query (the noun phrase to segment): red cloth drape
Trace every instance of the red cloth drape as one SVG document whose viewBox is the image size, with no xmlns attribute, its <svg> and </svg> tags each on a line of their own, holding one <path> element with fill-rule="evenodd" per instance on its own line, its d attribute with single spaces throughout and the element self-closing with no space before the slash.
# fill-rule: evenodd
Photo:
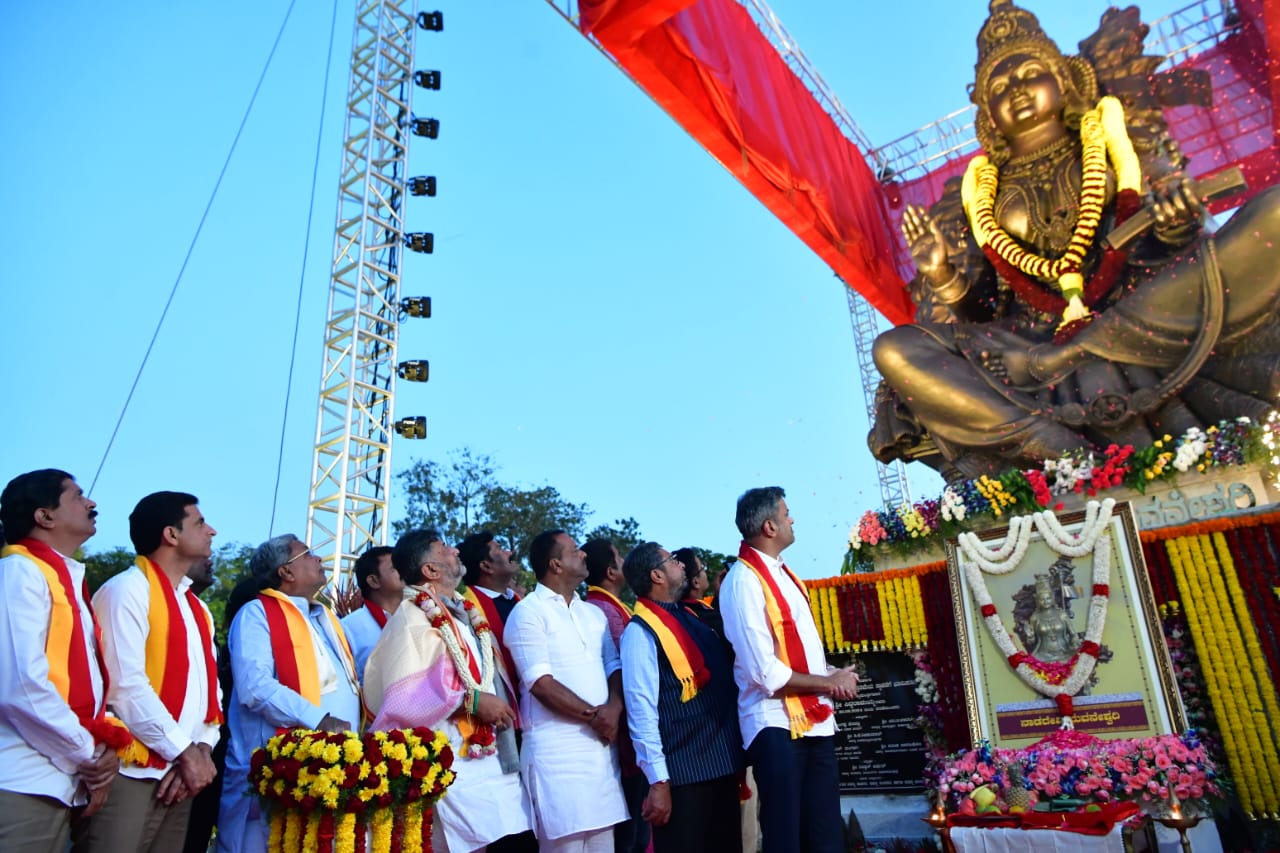
<svg viewBox="0 0 1280 853">
<path fill-rule="evenodd" d="M 746 9 L 734 0 L 579 0 L 580 26 L 663 108 L 852 287 L 894 323 L 908 322 L 914 312 L 902 281 L 913 272 L 891 216 L 886 191 L 871 172 L 862 151 L 843 134 L 754 23 Z M 1192 57 L 1185 65 L 1210 72 L 1214 88 L 1214 108 L 1180 107 L 1166 111 L 1172 131 L 1190 160 L 1189 173 L 1202 177 L 1232 165 L 1241 165 L 1252 193 L 1276 183 L 1280 170 L 1280 114 L 1272 106 L 1280 100 L 1280 0 L 1238 0 L 1241 27 L 1220 43 Z M 939 197 L 946 179 L 962 173 L 967 156 L 943 163 L 927 175 L 895 188 L 904 202 L 927 205 Z M 1218 209 L 1242 204 L 1247 194 L 1218 203 Z"/>
<path fill-rule="evenodd" d="M 830 265 L 837 275 L 895 323 L 908 322 L 913 310 L 896 266 L 896 246 L 882 192 L 857 145 L 846 138 L 757 27 L 747 10 L 733 0 L 580 0 L 580 29 L 593 37 L 643 89 L 797 235 Z"/>
</svg>

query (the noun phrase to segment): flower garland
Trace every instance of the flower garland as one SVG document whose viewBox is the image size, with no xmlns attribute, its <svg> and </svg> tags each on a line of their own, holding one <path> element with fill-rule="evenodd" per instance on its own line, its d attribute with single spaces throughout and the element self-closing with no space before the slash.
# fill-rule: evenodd
<svg viewBox="0 0 1280 853">
<path fill-rule="evenodd" d="M 1143 493 L 1153 481 L 1169 481 L 1184 473 L 1260 461 L 1280 470 L 1280 420 L 1274 414 L 1261 424 L 1246 418 L 1226 419 L 1204 430 L 1193 428 L 1178 438 L 1160 437 L 1158 445 L 1137 449 L 1130 445 L 1112 445 L 1100 452 L 1074 452 L 1046 462 L 1037 470 L 1011 470 L 994 479 L 989 477 L 950 483 L 938 498 L 913 503 L 910 510 L 867 510 L 851 531 L 841 573 L 854 574 L 872 571 L 874 552 L 905 554 L 937 546 L 938 539 L 959 535 L 977 520 L 1055 507 L 1056 497 L 1074 492 L 1092 497 L 1106 490 L 1122 486 Z M 907 529 L 903 516 L 922 519 L 924 527 Z"/>
<path fill-rule="evenodd" d="M 477 681 L 472 671 L 471 656 L 450 616 L 434 592 L 420 588 L 413 601 L 427 617 L 431 625 L 438 630 L 457 673 L 469 696 L 476 692 L 492 693 L 495 675 L 494 654 L 491 628 L 480 609 L 471 600 L 463 599 L 463 606 L 475 634 L 481 652 L 480 677 Z M 464 740 L 464 755 L 471 760 L 496 753 L 496 736 L 492 724 L 477 721 L 459 728 Z M 463 710 L 465 716 L 465 700 Z"/>
<path fill-rule="evenodd" d="M 1055 261 L 1027 252 L 998 224 L 994 212 L 1000 170 L 983 155 L 971 159 L 962 182 L 962 201 L 976 241 L 1004 279 L 1038 310 L 1061 313 L 1064 327 L 1089 317 L 1089 307 L 1109 291 L 1121 271 L 1127 252 L 1109 248 L 1087 289 L 1080 271 L 1082 262 L 1093 245 L 1106 201 L 1108 155 L 1117 173 L 1117 223 L 1122 222 L 1138 209 L 1142 170 L 1125 125 L 1123 106 L 1114 96 L 1107 96 L 1081 117 L 1082 171 L 1076 223 L 1067 248 Z M 1057 281 L 1063 298 L 1049 297 L 1022 276 Z"/>
<path fill-rule="evenodd" d="M 446 734 L 423 728 L 358 733 L 348 732 L 333 734 L 298 728 L 276 735 L 252 754 L 249 782 L 271 816 L 268 837 L 268 853 L 354 853 L 365 848 L 365 820 L 369 825 L 371 853 L 390 853 L 395 849 L 410 851 L 430 850 L 430 823 L 422 817 L 454 780 L 452 751 Z"/>
<path fill-rule="evenodd" d="M 959 537 L 959 562 L 969 589 L 993 640 L 1024 683 L 1040 694 L 1057 700 L 1063 729 L 1072 729 L 1073 696 L 1089 681 L 1096 664 L 1107 612 L 1111 563 L 1111 538 L 1108 531 L 1115 500 L 1108 498 L 1100 503 L 1091 501 L 1086 508 L 1086 518 L 1079 533 L 1073 536 L 1065 531 L 1051 510 L 1011 519 L 1008 536 L 993 549 L 986 547 L 972 531 Z M 1046 544 L 1058 554 L 1075 557 L 1093 553 L 1092 587 L 1085 638 L 1066 668 L 1047 664 L 1016 648 L 991 599 L 983 574 L 1007 574 L 1017 567 L 1025 554 L 1032 524 L 1040 532 Z"/>
</svg>

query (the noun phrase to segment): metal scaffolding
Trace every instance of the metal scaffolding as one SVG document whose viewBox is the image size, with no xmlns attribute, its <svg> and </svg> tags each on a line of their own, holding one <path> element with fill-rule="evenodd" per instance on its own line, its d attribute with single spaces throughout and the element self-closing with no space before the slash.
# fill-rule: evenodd
<svg viewBox="0 0 1280 853">
<path fill-rule="evenodd" d="M 400 286 L 400 260 L 406 229 L 402 218 L 413 83 L 414 0 L 357 0 L 328 308 L 306 540 L 334 578 L 349 570 L 357 556 L 370 546 L 386 543 Z"/>
</svg>

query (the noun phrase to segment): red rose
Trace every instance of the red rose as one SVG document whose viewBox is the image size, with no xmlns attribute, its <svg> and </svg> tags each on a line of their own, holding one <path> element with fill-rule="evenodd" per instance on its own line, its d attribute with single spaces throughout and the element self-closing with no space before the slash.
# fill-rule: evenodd
<svg viewBox="0 0 1280 853">
<path fill-rule="evenodd" d="M 447 745 L 442 748 L 437 758 L 441 766 L 446 770 L 452 767 L 454 760 L 454 754 L 451 746 Z"/>
</svg>

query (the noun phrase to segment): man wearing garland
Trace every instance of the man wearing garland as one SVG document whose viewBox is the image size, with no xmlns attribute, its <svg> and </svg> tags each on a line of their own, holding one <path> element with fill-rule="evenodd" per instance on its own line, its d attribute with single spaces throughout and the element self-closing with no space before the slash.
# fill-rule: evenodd
<svg viewBox="0 0 1280 853">
<path fill-rule="evenodd" d="M 719 591 L 726 635 L 734 650 L 740 726 L 760 796 L 760 818 L 764 853 L 840 853 L 844 849 L 834 742 L 833 699 L 854 698 L 858 679 L 852 670 L 828 667 L 804 585 L 786 566 L 780 554 L 796 540 L 783 489 L 778 486 L 750 489 L 738 499 L 735 522 L 743 538 L 736 563 Z"/>
<path fill-rule="evenodd" d="M 741 853 L 738 771 L 742 765 L 742 743 L 736 714 L 737 696 L 729 651 L 721 637 L 681 602 L 689 587 L 685 565 L 655 542 L 646 542 L 633 549 L 622 565 L 629 585 L 637 595 L 634 616 L 622 636 L 621 655 L 624 688 L 631 739 L 648 785 L 640 815 L 652 825 L 654 853 Z"/>
<path fill-rule="evenodd" d="M 362 682 L 366 663 L 390 616 L 399 606 L 403 599 L 404 582 L 392 564 L 392 547 L 376 546 L 370 548 L 356 560 L 353 570 L 364 604 L 340 620 L 355 657 L 357 673 Z"/>
<path fill-rule="evenodd" d="M 75 829 L 77 851 L 172 851 L 183 847 L 193 797 L 214 781 L 217 772 L 210 754 L 219 739 L 222 714 L 213 643 L 214 630 L 211 613 L 190 589 L 189 569 L 210 559 L 215 531 L 206 521 L 194 495 L 164 490 L 142 498 L 129 517 L 130 536 L 138 557 L 135 566 L 109 579 L 94 596 L 93 605 L 101 620 L 106 663 L 111 677 L 108 705 L 128 726 L 147 753 L 140 763 L 123 766 L 102 811 Z"/>
<path fill-rule="evenodd" d="M 517 569 L 511 550 L 503 549 L 492 532 L 485 530 L 466 537 L 459 545 L 459 556 L 465 569 L 464 580 L 466 586 L 465 597 L 482 610 L 489 625 L 509 683 L 514 687 L 518 682 L 513 662 L 505 643 L 505 624 L 512 610 L 521 597 L 511 588 Z M 511 700 L 513 706 L 517 703 L 513 693 Z"/>
<path fill-rule="evenodd" d="M 620 663 L 603 614 L 577 597 L 576 591 L 587 575 L 584 554 L 564 530 L 550 530 L 536 536 L 530 546 L 529 563 L 539 583 L 514 609 L 507 625 L 507 640 L 521 680 L 521 713 L 524 737 L 521 757 L 524 780 L 537 820 L 538 840 L 542 853 L 612 853 L 614 846 L 612 827 L 628 817 L 619 778 L 616 742 L 622 708 Z"/>
<path fill-rule="evenodd" d="M 289 533 L 262 543 L 250 558 L 249 571 L 262 592 L 242 606 L 231 623 L 229 642 L 233 684 L 228 716 L 231 733 L 217 832 L 218 853 L 260 853 L 265 852 L 268 824 L 247 781 L 252 751 L 265 745 L 279 728 L 301 727 L 335 733 L 356 729 L 361 719 L 361 702 L 354 660 L 336 615 L 314 599 L 327 582 L 322 562 L 305 544 Z"/>
<path fill-rule="evenodd" d="M 119 765 L 115 749 L 128 739 L 127 730 L 110 725 L 104 713 L 109 678 L 102 662 L 96 622 L 87 596 L 84 565 L 71 556 L 96 532 L 96 504 L 85 495 L 70 474 L 56 469 L 41 469 L 14 477 L 0 494 L 0 521 L 7 543 L 0 557 L 0 653 L 4 659 L 0 671 L 0 848 L 8 853 L 43 853 L 64 850 L 69 842 L 72 807 L 86 806 L 82 816 L 90 816 L 106 802 Z"/>
<path fill-rule="evenodd" d="M 598 607 L 605 615 L 614 644 L 620 644 L 623 632 L 632 617 L 632 610 L 621 598 L 628 584 L 623 572 L 623 561 L 615 545 L 607 538 L 595 538 L 583 544 L 582 550 L 586 556 L 587 584 L 586 601 Z M 617 740 L 623 792 L 631 819 L 615 827 L 615 853 L 642 853 L 648 847 L 651 833 L 649 823 L 641 816 L 643 800 L 648 789 L 648 785 L 637 763 L 624 712 L 620 720 Z"/>
<path fill-rule="evenodd" d="M 531 841 L 532 810 L 520 784 L 513 729 L 516 714 L 506 699 L 512 692 L 495 649 L 492 629 L 480 607 L 456 594 L 463 575 L 457 550 L 445 544 L 436 530 L 428 529 L 408 531 L 395 546 L 392 559 L 405 584 L 405 604 L 393 613 L 369 659 L 365 679 L 367 709 L 376 715 L 371 727 L 380 730 L 426 726 L 447 733 L 454 751 L 456 777 L 447 794 L 435 807 L 434 849 L 456 853 L 481 849 L 500 850 Z"/>
</svg>

